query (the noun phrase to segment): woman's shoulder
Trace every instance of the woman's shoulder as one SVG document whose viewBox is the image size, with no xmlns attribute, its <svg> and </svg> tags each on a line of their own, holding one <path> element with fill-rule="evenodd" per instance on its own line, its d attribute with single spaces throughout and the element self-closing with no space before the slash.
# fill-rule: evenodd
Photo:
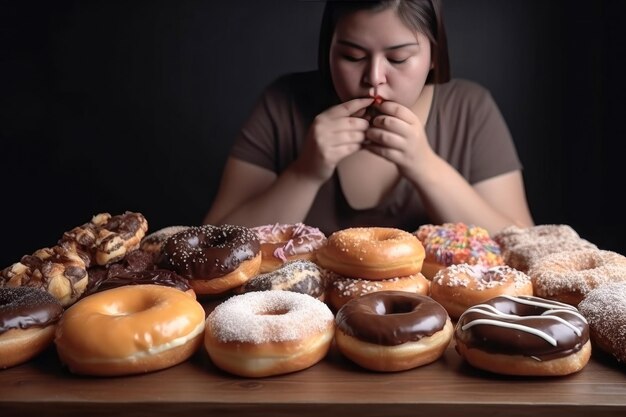
<svg viewBox="0 0 626 417">
<path fill-rule="evenodd" d="M 437 85 L 436 89 L 441 96 L 450 98 L 451 99 L 467 100 L 478 99 L 483 99 L 491 95 L 487 88 L 477 82 L 465 79 L 455 78 L 445 83 Z"/>
</svg>

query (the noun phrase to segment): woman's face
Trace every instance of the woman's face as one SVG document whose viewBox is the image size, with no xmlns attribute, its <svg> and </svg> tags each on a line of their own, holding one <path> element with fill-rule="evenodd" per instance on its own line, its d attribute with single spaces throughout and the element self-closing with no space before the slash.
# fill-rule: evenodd
<svg viewBox="0 0 626 417">
<path fill-rule="evenodd" d="M 411 29 L 402 22 L 393 10 L 389 9 L 380 12 L 360 11 L 347 15 L 338 21 L 330 48 L 330 68 L 334 87 L 341 101 L 362 97 L 372 97 L 379 96 L 383 99 L 393 101 L 410 108 L 415 104 L 424 86 L 431 64 L 431 53 L 430 42 L 426 36 Z"/>
</svg>

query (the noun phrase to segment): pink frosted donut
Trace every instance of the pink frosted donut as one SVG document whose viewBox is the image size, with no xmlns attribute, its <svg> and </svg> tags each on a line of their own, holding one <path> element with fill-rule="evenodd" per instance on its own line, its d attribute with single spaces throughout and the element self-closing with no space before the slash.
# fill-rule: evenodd
<svg viewBox="0 0 626 417">
<path fill-rule="evenodd" d="M 315 261 L 316 251 L 326 243 L 326 236 L 318 229 L 301 223 L 291 224 L 277 224 L 258 226 L 250 229 L 257 233 L 261 245 L 262 259 L 260 272 L 262 273 L 274 271 L 283 264 L 287 262 L 299 259 L 304 260 Z"/>
<path fill-rule="evenodd" d="M 247 377 L 260 377 L 283 374 L 298 371 L 309 367 L 320 361 L 327 353 L 334 335 L 334 316 L 326 304 L 308 295 L 287 291 L 274 290 L 270 291 L 251 292 L 234 296 L 217 306 L 210 314 L 206 321 L 205 347 L 213 363 L 221 369 L 234 374 Z"/>
</svg>

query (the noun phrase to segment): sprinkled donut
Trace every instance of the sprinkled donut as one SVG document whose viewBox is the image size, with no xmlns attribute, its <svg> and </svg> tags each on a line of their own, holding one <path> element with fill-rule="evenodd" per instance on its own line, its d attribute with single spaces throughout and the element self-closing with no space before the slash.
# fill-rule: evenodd
<svg viewBox="0 0 626 417">
<path fill-rule="evenodd" d="M 326 269 L 345 277 L 379 280 L 412 275 L 420 273 L 424 257 L 424 249 L 418 239 L 410 233 L 399 229 L 378 227 L 365 227 L 361 228 L 350 228 L 334 232 L 328 239 L 326 244 L 317 253 L 317 263 Z"/>
<path fill-rule="evenodd" d="M 415 294 L 428 295 L 430 283 L 421 273 L 404 277 L 398 277 L 381 280 L 373 280 L 343 277 L 333 273 L 329 273 L 327 279 L 327 284 L 328 302 L 336 312 L 346 303 L 351 300 L 373 292 L 388 291 L 402 291 Z"/>
<path fill-rule="evenodd" d="M 246 227 L 230 225 L 218 226 L 204 225 L 190 227 L 169 237 L 163 246 L 161 259 L 159 265 L 164 268 L 172 270 L 188 279 L 191 286 L 197 294 L 222 294 L 247 282 L 250 278 L 258 273 L 262 257 L 260 250 L 260 243 L 256 234 Z"/>
<path fill-rule="evenodd" d="M 500 245 L 505 263 L 516 269 L 527 273 L 533 263 L 550 254 L 560 252 L 568 252 L 585 249 L 598 249 L 595 245 L 581 238 L 571 226 L 563 224 L 550 224 L 546 225 L 539 225 L 527 228 L 522 228 L 515 226 L 509 226 L 493 236 L 495 241 Z"/>
<path fill-rule="evenodd" d="M 326 236 L 318 229 L 301 223 L 289 224 L 277 224 L 258 226 L 251 229 L 257 234 L 261 244 L 262 260 L 260 271 L 262 273 L 273 271 L 286 262 L 299 259 L 314 261 L 317 250 L 325 244 L 326 240 Z"/>
<path fill-rule="evenodd" d="M 510 375 L 545 376 L 566 375 L 580 371 L 588 362 L 591 354 L 588 323 L 576 308 L 566 304 L 531 296 L 516 297 L 504 295 L 472 307 L 465 311 L 458 321 L 455 330 L 456 350 L 469 363 L 475 367 L 496 373 Z"/>
<path fill-rule="evenodd" d="M 324 281 L 321 270 L 315 263 L 305 260 L 294 260 L 286 263 L 274 271 L 257 275 L 233 292 L 240 294 L 255 291 L 283 290 L 306 294 L 323 301 L 325 293 L 325 288 Z"/>
<path fill-rule="evenodd" d="M 24 287 L 16 288 L 0 288 L 0 368 L 6 368 L 23 363 L 33 358 L 52 344 L 57 323 L 63 313 L 63 309 L 59 301 L 46 291 L 40 289 Z"/>
<path fill-rule="evenodd" d="M 465 263 L 473 265 L 494 266 L 504 264 L 499 245 L 490 237 L 486 229 L 476 226 L 459 223 L 445 223 L 441 225 L 426 224 L 421 226 L 414 233 L 422 243 L 426 252 L 422 272 L 428 279 L 432 279 L 439 270 L 451 265 Z"/>
<path fill-rule="evenodd" d="M 596 346 L 602 350 L 612 355 L 622 364 L 626 363 L 626 283 L 622 283 L 608 284 L 590 291 L 578 305 L 580 311 L 589 323 L 592 342 Z"/>
<path fill-rule="evenodd" d="M 334 333 L 334 317 L 329 308 L 322 302 L 310 296 L 288 291 L 261 291 L 233 296 L 215 308 L 206 319 L 205 347 L 213 363 L 219 368 L 230 373 L 246 377 L 262 377 L 283 374 L 302 370 L 319 362 L 328 352 Z"/>
<path fill-rule="evenodd" d="M 626 282 L 626 257 L 615 252 L 602 250 L 587 249 L 570 252 L 560 252 L 545 256 L 534 263 L 528 274 L 533 282 L 535 295 L 542 297 L 559 301 L 576 306 L 588 292 L 602 285 L 617 282 Z"/>
<path fill-rule="evenodd" d="M 458 319 L 467 308 L 484 302 L 496 296 L 503 294 L 517 296 L 526 295 L 533 296 L 533 287 L 530 278 L 525 274 L 505 265 L 490 267 L 479 265 L 460 264 L 450 266 L 439 271 L 432 280 L 430 291 L 430 296 L 445 308 L 453 319 Z"/>
<path fill-rule="evenodd" d="M 382 291 L 367 294 L 349 301 L 337 312 L 335 340 L 340 351 L 350 360 L 367 369 L 384 372 L 402 371 L 428 364 L 440 358 L 451 341 L 453 333 L 453 326 L 445 309 L 430 297 L 398 291 Z"/>
</svg>

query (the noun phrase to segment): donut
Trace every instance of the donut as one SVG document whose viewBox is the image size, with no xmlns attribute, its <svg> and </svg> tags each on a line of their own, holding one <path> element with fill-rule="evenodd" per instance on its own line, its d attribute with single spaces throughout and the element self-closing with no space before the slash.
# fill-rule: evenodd
<svg viewBox="0 0 626 417">
<path fill-rule="evenodd" d="M 174 288 L 157 285 L 129 285 L 94 294 L 79 301 L 65 311 L 56 329 L 55 343 L 59 357 L 72 373 L 99 376 L 114 376 L 144 373 L 167 368 L 183 362 L 196 352 L 201 345 L 205 322 L 204 308 L 191 296 Z"/>
<path fill-rule="evenodd" d="M 286 262 L 299 259 L 314 261 L 317 250 L 324 245 L 326 241 L 326 237 L 319 229 L 308 226 L 302 223 L 290 224 L 281 224 L 277 223 L 273 224 L 254 227 L 251 229 L 257 234 L 261 244 L 262 260 L 260 271 L 262 273 L 271 272 Z"/>
<path fill-rule="evenodd" d="M 150 269 L 152 270 L 134 271 L 123 271 L 109 277 L 107 277 L 95 284 L 86 295 L 90 295 L 97 292 L 100 292 L 128 285 L 161 285 L 177 289 L 181 291 L 187 292 L 195 298 L 195 293 L 192 288 L 187 279 L 179 275 L 172 271 L 163 269 Z"/>
<path fill-rule="evenodd" d="M 342 277 L 334 273 L 329 273 L 327 280 L 328 280 L 327 289 L 328 302 L 336 312 L 346 303 L 351 300 L 373 292 L 386 291 L 401 291 L 424 295 L 428 295 L 429 292 L 430 282 L 420 273 L 404 277 L 398 277 L 381 280 L 369 280 L 363 279 Z"/>
<path fill-rule="evenodd" d="M 335 341 L 340 352 L 349 359 L 364 368 L 375 371 L 388 372 L 400 371 L 422 366 L 435 361 L 441 357 L 452 339 L 453 326 L 445 309 L 429 297 L 400 291 L 383 291 L 367 294 L 349 301 L 337 312 Z"/>
<path fill-rule="evenodd" d="M 324 300 L 325 290 L 324 280 L 320 268 L 313 262 L 306 260 L 294 260 L 284 264 L 274 271 L 257 275 L 245 283 L 240 287 L 233 291 L 237 294 L 241 294 L 254 291 L 285 290 L 309 295 L 322 301 Z"/>
<path fill-rule="evenodd" d="M 459 264 L 450 266 L 439 271 L 433 279 L 430 288 L 430 296 L 444 307 L 452 319 L 458 319 L 464 311 L 470 307 L 484 302 L 499 295 L 528 296 L 533 296 L 533 283 L 527 275 L 510 267 L 505 265 L 490 267 L 486 267 L 479 265 Z"/>
<path fill-rule="evenodd" d="M 507 295 L 502 295 L 470 308 L 464 312 L 457 322 L 454 334 L 457 352 L 472 366 L 498 374 L 532 376 L 553 376 L 566 375 L 580 371 L 588 363 L 591 353 L 588 323 L 575 307 L 566 304 L 531 296 L 514 297 Z"/>
<path fill-rule="evenodd" d="M 255 233 L 248 228 L 242 226 L 228 225 L 220 226 L 204 225 L 190 227 L 169 237 L 163 246 L 159 266 L 165 269 L 172 270 L 188 279 L 196 294 L 207 294 L 211 295 L 222 294 L 243 284 L 258 273 L 262 259 L 260 248 L 260 243 Z"/>
<path fill-rule="evenodd" d="M 63 309 L 59 301 L 46 291 L 41 289 L 26 287 L 0 288 L 0 368 L 6 368 L 21 364 L 35 357 L 52 344 L 57 323 L 63 313 Z"/>
<path fill-rule="evenodd" d="M 158 230 L 147 235 L 141 240 L 140 245 L 140 249 L 146 252 L 151 254 L 156 260 L 161 253 L 162 247 L 165 241 L 171 236 L 177 233 L 185 230 L 189 228 L 189 226 L 169 226 Z"/>
<path fill-rule="evenodd" d="M 622 364 L 626 363 L 626 283 L 623 282 L 604 285 L 595 289 L 591 290 L 579 304 L 578 308 L 583 316 L 587 319 L 590 329 L 590 336 L 594 346 L 616 358 Z"/>
<path fill-rule="evenodd" d="M 465 263 L 473 265 L 495 266 L 504 264 L 499 245 L 490 237 L 486 229 L 477 226 L 464 224 L 465 223 L 445 223 L 441 225 L 426 224 L 419 227 L 414 233 L 424 246 L 425 256 L 422 272 L 427 279 L 432 279 L 439 270 L 451 265 Z"/>
<path fill-rule="evenodd" d="M 217 306 L 209 315 L 206 322 L 205 347 L 214 365 L 227 372 L 244 377 L 262 377 L 289 373 L 302 370 L 312 366 L 324 358 L 328 351 L 334 334 L 334 317 L 329 308 L 322 302 L 308 295 L 287 291 L 274 290 L 270 291 L 252 292 L 233 296 Z"/>
<path fill-rule="evenodd" d="M 532 280 L 535 295 L 541 297 L 559 301 L 576 306 L 588 292 L 602 285 L 615 282 L 626 282 L 626 257 L 615 252 L 596 249 L 585 249 L 571 252 L 558 252 L 543 257 L 534 263 L 528 273 Z"/>
<path fill-rule="evenodd" d="M 79 254 L 74 246 L 65 243 L 49 248 L 39 249 L 31 255 L 24 255 L 20 261 L 4 269 L 0 275 L 0 287 L 7 287 L 14 288 L 23 286 L 46 290 L 52 295 L 65 307 L 71 305 L 79 299 L 86 289 L 89 281 L 85 259 Z"/>
<path fill-rule="evenodd" d="M 350 228 L 334 232 L 328 239 L 326 245 L 319 249 L 317 255 L 317 263 L 324 268 L 345 277 L 377 280 L 414 275 L 420 272 L 424 258 L 424 249 L 418 239 L 410 233 L 399 229 L 379 227 L 364 227 L 362 228 Z"/>
<path fill-rule="evenodd" d="M 571 226 L 563 224 L 549 224 L 523 228 L 511 225 L 494 235 L 494 240 L 500 245 L 505 263 L 514 268 L 527 273 L 534 262 L 550 254 L 560 252 L 570 252 L 585 249 L 598 249 L 593 243 L 581 238 Z"/>
</svg>

